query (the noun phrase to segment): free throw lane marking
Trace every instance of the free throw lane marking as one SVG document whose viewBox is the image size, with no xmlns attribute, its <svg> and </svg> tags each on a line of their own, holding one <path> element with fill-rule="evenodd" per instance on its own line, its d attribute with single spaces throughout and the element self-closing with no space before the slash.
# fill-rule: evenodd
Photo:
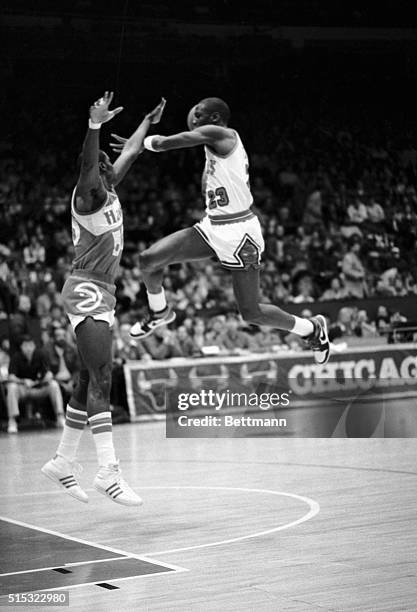
<svg viewBox="0 0 417 612">
<path fill-rule="evenodd" d="M 61 538 L 80 543 L 81 544 L 95 548 L 108 551 L 126 557 L 144 561 L 152 562 L 163 567 L 177 571 L 188 571 L 187 569 L 176 565 L 163 563 L 152 559 L 147 555 L 146 560 L 143 555 L 139 555 L 104 545 L 97 544 L 83 539 L 68 535 L 52 530 L 7 517 L 0 516 L 0 521 L 6 522 L 23 527 L 55 536 Z"/>
</svg>

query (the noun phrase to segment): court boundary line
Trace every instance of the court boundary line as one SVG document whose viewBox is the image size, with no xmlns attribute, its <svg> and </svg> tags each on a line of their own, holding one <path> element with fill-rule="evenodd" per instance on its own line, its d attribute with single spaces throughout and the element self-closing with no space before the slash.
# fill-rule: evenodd
<svg viewBox="0 0 417 612">
<path fill-rule="evenodd" d="M 66 590 L 83 587 L 90 586 L 98 586 L 97 580 L 92 582 L 80 583 L 72 585 L 59 586 L 55 586 L 51 588 L 37 589 L 29 591 L 19 591 L 19 594 L 42 592 L 61 590 Z M 150 577 L 159 576 L 168 576 L 172 573 L 169 572 L 156 572 L 153 573 L 116 578 L 106 579 L 107 583 L 121 582 L 123 581 L 137 579 L 145 579 Z M 173 573 L 179 573 L 191 571 L 188 569 L 184 568 Z M 3 594 L 5 595 L 0 595 L 0 599 L 3 599 L 9 596 L 9 594 Z"/>
<path fill-rule="evenodd" d="M 172 570 L 178 572 L 188 571 L 190 570 L 177 565 L 164 563 L 152 558 L 148 554 L 145 559 L 144 556 L 122 550 L 104 545 L 93 543 L 87 540 L 75 537 L 42 527 L 35 526 L 35 525 L 0 515 L 0 521 L 7 522 L 16 525 L 45 533 L 82 544 L 95 548 L 112 552 L 125 557 L 136 559 L 141 561 L 150 562 Z"/>
<path fill-rule="evenodd" d="M 309 506 L 310 510 L 300 518 L 283 525 L 254 533 L 227 539 L 196 545 L 147 553 L 144 553 L 144 557 L 159 555 L 163 555 L 200 549 L 229 544 L 268 535 L 282 531 L 303 523 L 313 518 L 320 512 L 320 506 L 318 502 L 310 498 L 293 493 L 289 493 L 267 489 L 247 488 L 243 487 L 209 486 L 190 486 L 173 485 L 169 486 L 155 486 L 141 487 L 141 489 L 164 490 L 168 489 L 175 490 L 211 490 L 236 491 L 250 493 L 258 493 L 288 497 L 304 502 Z"/>
<path fill-rule="evenodd" d="M 60 565 L 56 565 L 48 567 L 44 567 L 18 571 L 14 572 L 1 573 L 0 578 L 7 576 L 18 575 L 29 573 L 46 571 L 59 569 L 61 568 L 65 569 L 66 568 L 75 567 L 92 563 L 96 564 L 97 563 L 109 562 L 110 561 L 125 560 L 133 557 L 123 556 L 119 556 L 117 557 L 111 557 L 103 559 L 93 559 L 90 561 L 84 561 L 69 563 L 65 563 Z"/>
</svg>

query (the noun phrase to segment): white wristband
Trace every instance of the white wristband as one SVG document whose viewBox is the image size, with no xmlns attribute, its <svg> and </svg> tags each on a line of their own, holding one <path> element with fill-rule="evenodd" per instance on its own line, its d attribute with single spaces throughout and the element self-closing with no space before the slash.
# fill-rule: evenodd
<svg viewBox="0 0 417 612">
<path fill-rule="evenodd" d="M 153 138 L 158 137 L 157 135 L 152 135 L 154 136 L 147 136 L 144 140 L 143 144 L 145 148 L 146 149 L 154 152 L 158 152 L 157 149 L 153 148 L 152 143 Z"/>
<path fill-rule="evenodd" d="M 89 128 L 95 130 L 100 129 L 102 124 L 100 123 L 96 123 L 89 119 L 88 126 L 89 124 Z"/>
</svg>

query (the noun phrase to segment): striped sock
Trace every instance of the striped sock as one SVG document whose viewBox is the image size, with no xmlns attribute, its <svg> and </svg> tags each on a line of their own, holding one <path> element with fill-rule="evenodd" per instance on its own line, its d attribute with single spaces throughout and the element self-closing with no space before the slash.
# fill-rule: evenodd
<svg viewBox="0 0 417 612">
<path fill-rule="evenodd" d="M 96 447 L 98 462 L 100 466 L 107 466 L 110 464 L 115 464 L 117 461 L 115 455 L 115 451 L 113 443 L 111 411 L 106 411 L 89 417 L 89 422 L 93 435 L 93 437 Z"/>
<path fill-rule="evenodd" d="M 85 407 L 84 407 L 73 399 L 71 399 L 72 405 L 67 405 L 66 417 L 61 439 L 56 454 L 70 461 L 74 461 L 76 453 L 85 426 L 87 422 L 87 413 Z"/>
</svg>

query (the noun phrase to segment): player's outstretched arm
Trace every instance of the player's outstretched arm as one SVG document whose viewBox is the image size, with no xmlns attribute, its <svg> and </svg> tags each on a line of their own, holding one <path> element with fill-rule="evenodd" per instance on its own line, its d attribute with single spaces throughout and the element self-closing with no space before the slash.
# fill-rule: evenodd
<svg viewBox="0 0 417 612">
<path fill-rule="evenodd" d="M 144 145 L 146 149 L 156 152 L 160 152 L 183 148 L 188 148 L 203 145 L 207 145 L 215 148 L 220 142 L 233 138 L 230 130 L 221 126 L 211 125 L 205 125 L 196 128 L 192 131 L 188 131 L 165 137 L 160 135 L 150 136 L 145 139 Z"/>
<path fill-rule="evenodd" d="M 123 109 L 120 107 L 110 111 L 109 106 L 113 97 L 113 92 L 105 92 L 104 96 L 95 102 L 90 108 L 90 113 L 89 126 L 82 148 L 80 173 L 77 184 L 77 208 L 82 212 L 89 212 L 90 210 L 103 202 L 106 196 L 106 191 L 100 178 L 99 165 L 99 138 L 100 128 L 102 124 L 110 120 Z"/>
<path fill-rule="evenodd" d="M 134 133 L 127 139 L 122 139 L 116 135 L 112 134 L 113 137 L 121 141 L 122 146 L 119 157 L 116 160 L 113 165 L 115 172 L 115 185 L 117 185 L 124 177 L 137 157 L 144 149 L 143 143 L 150 126 L 159 122 L 165 107 L 166 101 L 163 97 L 160 103 L 149 113 L 145 117 Z"/>
</svg>

